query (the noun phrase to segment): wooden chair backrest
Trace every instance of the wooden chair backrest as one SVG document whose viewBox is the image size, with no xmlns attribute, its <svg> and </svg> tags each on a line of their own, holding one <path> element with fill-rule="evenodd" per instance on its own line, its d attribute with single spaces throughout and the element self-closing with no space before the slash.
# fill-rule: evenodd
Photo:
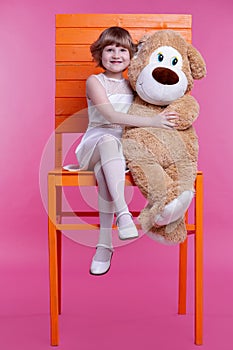
<svg viewBox="0 0 233 350">
<path fill-rule="evenodd" d="M 87 124 L 87 120 L 85 90 L 85 81 L 89 75 L 98 73 L 102 70 L 96 66 L 92 59 L 89 48 L 91 43 L 95 41 L 103 30 L 111 26 L 120 26 L 130 31 L 135 43 L 147 32 L 165 29 L 171 29 L 180 33 L 189 42 L 191 42 L 191 29 L 192 19 L 191 15 L 178 14 L 58 14 L 56 17 L 56 85 L 55 108 L 55 166 L 59 168 L 62 164 L 62 133 L 82 133 L 86 130 Z"/>
</svg>

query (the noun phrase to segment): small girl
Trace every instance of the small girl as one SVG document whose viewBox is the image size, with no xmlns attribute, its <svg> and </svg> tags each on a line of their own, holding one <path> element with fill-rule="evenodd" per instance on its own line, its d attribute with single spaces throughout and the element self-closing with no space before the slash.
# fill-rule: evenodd
<svg viewBox="0 0 233 350">
<path fill-rule="evenodd" d="M 175 113 L 161 113 L 152 117 L 143 117 L 127 114 L 128 109 L 133 100 L 133 93 L 128 81 L 123 77 L 123 73 L 129 65 L 136 48 L 128 31 L 120 27 L 110 27 L 102 32 L 99 38 L 90 47 L 91 53 L 98 66 L 102 67 L 105 72 L 95 75 L 91 75 L 86 82 L 86 91 L 89 122 L 87 130 L 76 150 L 76 154 L 81 170 L 94 170 L 98 186 L 98 203 L 100 223 L 99 239 L 89 272 L 95 275 L 102 275 L 109 270 L 113 251 L 112 240 L 112 226 L 115 213 L 120 240 L 131 239 L 138 237 L 138 232 L 124 197 L 125 179 L 125 170 L 126 166 L 121 144 L 122 128 L 126 125 L 141 127 L 151 126 L 156 127 L 171 128 L 175 126 L 175 121 L 177 117 Z"/>
</svg>

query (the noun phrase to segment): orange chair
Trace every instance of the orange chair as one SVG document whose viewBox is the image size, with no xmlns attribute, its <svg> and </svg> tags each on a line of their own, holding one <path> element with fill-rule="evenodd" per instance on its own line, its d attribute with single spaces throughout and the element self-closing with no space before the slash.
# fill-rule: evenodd
<svg viewBox="0 0 233 350">
<path fill-rule="evenodd" d="M 99 213 L 87 211 L 69 212 L 62 210 L 62 188 L 69 186 L 96 186 L 94 174 L 90 171 L 82 171 L 77 173 L 67 172 L 62 169 L 62 141 L 63 135 L 71 133 L 82 133 L 86 130 L 87 124 L 85 89 L 85 80 L 92 73 L 97 74 L 99 70 L 92 61 L 89 50 L 90 45 L 105 28 L 114 25 L 121 26 L 129 30 L 136 42 L 146 32 L 161 29 L 172 29 L 181 33 L 187 41 L 191 42 L 191 15 L 185 15 L 131 14 L 77 14 L 71 15 L 64 14 L 56 16 L 56 106 L 55 129 L 55 169 L 48 173 L 48 216 L 50 283 L 50 311 L 51 333 L 51 345 L 59 345 L 59 330 L 58 319 L 61 312 L 61 247 L 63 230 L 97 230 L 100 225 L 91 223 L 68 223 L 64 223 L 62 218 L 72 216 L 89 218 Z M 195 344 L 202 344 L 202 319 L 203 315 L 202 278 L 202 260 L 203 248 L 202 243 L 203 225 L 202 221 L 203 209 L 203 174 L 199 171 L 195 183 L 196 193 L 194 204 L 194 224 L 188 223 L 188 212 L 186 218 L 188 234 L 195 234 Z M 180 245 L 179 274 L 179 291 L 178 314 L 186 314 L 187 251 L 187 240 Z M 126 177 L 127 185 L 135 186 L 129 173 Z M 137 210 L 132 214 L 137 215 Z"/>
</svg>

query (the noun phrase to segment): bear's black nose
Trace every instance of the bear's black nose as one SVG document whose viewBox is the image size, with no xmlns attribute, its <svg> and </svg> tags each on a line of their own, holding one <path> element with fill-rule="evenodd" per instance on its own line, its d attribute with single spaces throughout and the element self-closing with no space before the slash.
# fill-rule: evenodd
<svg viewBox="0 0 233 350">
<path fill-rule="evenodd" d="M 179 79 L 178 75 L 173 71 L 167 68 L 162 67 L 158 67 L 153 70 L 152 75 L 155 80 L 164 85 L 173 85 L 177 83 L 178 83 Z"/>
</svg>

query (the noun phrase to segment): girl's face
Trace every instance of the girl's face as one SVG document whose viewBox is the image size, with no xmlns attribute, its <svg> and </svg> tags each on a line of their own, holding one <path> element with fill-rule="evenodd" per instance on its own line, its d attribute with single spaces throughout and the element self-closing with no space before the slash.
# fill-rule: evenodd
<svg viewBox="0 0 233 350">
<path fill-rule="evenodd" d="M 122 72 L 129 66 L 130 60 L 130 55 L 128 49 L 125 48 L 120 46 L 117 46 L 114 44 L 106 46 L 105 46 L 102 53 L 102 64 L 106 70 L 112 73 L 118 73 Z"/>
</svg>

